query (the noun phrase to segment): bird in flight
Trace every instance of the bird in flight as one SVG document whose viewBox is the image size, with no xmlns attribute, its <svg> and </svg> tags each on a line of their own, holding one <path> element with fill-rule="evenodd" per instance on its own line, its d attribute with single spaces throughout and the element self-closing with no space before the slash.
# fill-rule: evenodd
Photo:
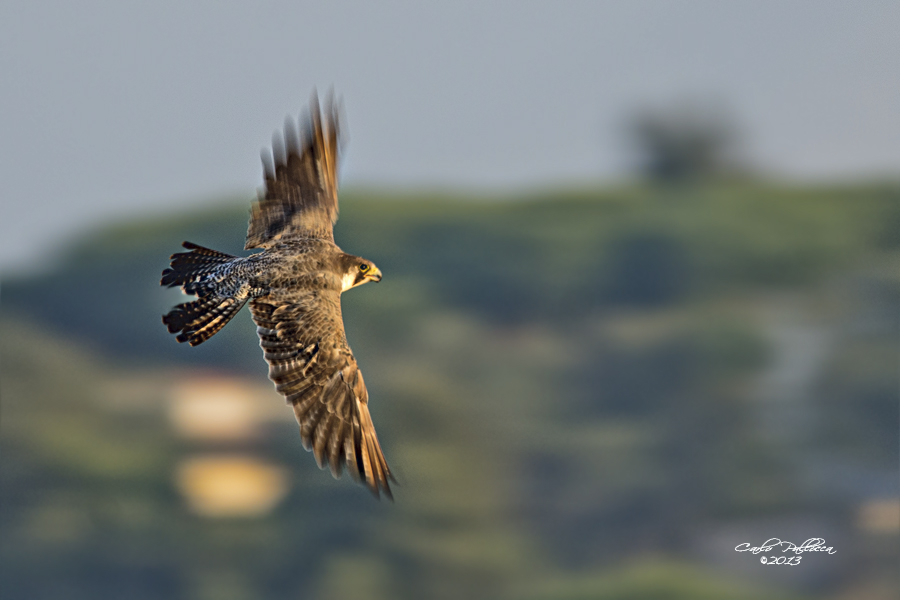
<svg viewBox="0 0 900 600">
<path fill-rule="evenodd" d="M 215 335 L 248 301 L 269 371 L 269 377 L 294 410 L 304 447 L 313 452 L 320 469 L 327 463 L 336 479 L 344 468 L 378 497 L 381 492 L 392 499 L 389 482 L 393 477 L 382 452 L 368 408 L 368 396 L 364 379 L 346 339 L 341 312 L 341 293 L 370 281 L 380 282 L 382 274 L 372 261 L 345 253 L 334 243 L 333 226 L 338 216 L 337 178 L 339 130 L 339 110 L 330 96 L 321 111 L 315 92 L 299 133 L 289 117 L 282 136 L 275 132 L 272 151 L 263 150 L 265 187 L 251 209 L 245 249 L 262 249 L 248 257 L 237 257 L 184 241 L 187 252 L 172 254 L 170 267 L 162 272 L 161 286 L 181 286 L 183 292 L 198 299 L 176 306 L 162 318 L 170 333 L 177 334 L 176 340 L 195 346 Z"/>
</svg>

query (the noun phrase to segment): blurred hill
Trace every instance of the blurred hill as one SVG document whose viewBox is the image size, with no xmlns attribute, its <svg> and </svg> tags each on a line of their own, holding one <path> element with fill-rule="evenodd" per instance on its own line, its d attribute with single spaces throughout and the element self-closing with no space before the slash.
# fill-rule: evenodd
<svg viewBox="0 0 900 600">
<path fill-rule="evenodd" d="M 824 190 L 735 186 L 624 189 L 616 191 L 551 191 L 515 201 L 411 195 L 387 198 L 359 193 L 342 196 L 342 216 L 335 233 L 344 250 L 372 258 L 392 278 L 391 290 L 366 290 L 366 296 L 347 295 L 348 321 L 373 302 L 403 304 L 420 310 L 457 309 L 492 323 L 511 326 L 539 323 L 568 324 L 618 308 L 653 309 L 792 286 L 815 284 L 895 248 L 900 227 L 900 193 L 894 185 Z M 248 201 L 240 200 L 231 209 L 176 216 L 167 221 L 140 221 L 95 231 L 63 257 L 50 274 L 3 280 L 3 310 L 43 322 L 120 360 L 191 361 L 235 365 L 240 360 L 225 348 L 254 335 L 247 319 L 219 335 L 202 352 L 174 351 L 170 338 L 156 322 L 160 313 L 181 295 L 158 287 L 159 273 L 184 239 L 240 255 L 246 226 Z M 389 331 L 395 323 L 377 321 Z"/>
<path fill-rule="evenodd" d="M 370 389 L 373 414 L 386 455 L 401 479 L 396 505 L 375 503 L 362 490 L 318 472 L 289 419 L 266 422 L 262 434 L 239 441 L 200 442 L 179 434 L 168 412 L 177 400 L 172 383 L 186 377 L 235 377 L 265 385 L 265 370 L 250 317 L 243 315 L 198 349 L 177 345 L 159 320 L 180 295 L 158 287 L 159 274 L 183 239 L 234 254 L 243 246 L 248 204 L 243 199 L 216 211 L 98 229 L 62 257 L 50 273 L 2 281 L 2 497 L 4 597 L 254 598 L 291 596 L 331 598 L 621 598 L 894 597 L 897 530 L 890 522 L 897 499 L 897 338 L 900 301 L 900 187 L 893 183 L 821 188 L 717 183 L 705 185 L 544 191 L 520 199 L 353 192 L 344 195 L 335 237 L 344 250 L 373 260 L 385 274 L 384 282 L 349 292 L 343 299 L 345 327 Z M 177 482 L 186 459 L 212 453 L 246 456 L 286 472 L 291 490 L 264 516 L 215 519 L 192 513 Z M 793 534 L 833 541 L 839 556 L 805 556 L 801 568 L 765 567 L 733 546 Z M 253 402 L 282 403 L 274 392 Z"/>
</svg>

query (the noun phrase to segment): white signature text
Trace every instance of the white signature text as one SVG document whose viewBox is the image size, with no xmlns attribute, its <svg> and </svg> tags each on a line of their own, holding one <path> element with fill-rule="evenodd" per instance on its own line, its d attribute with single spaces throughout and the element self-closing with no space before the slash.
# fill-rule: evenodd
<svg viewBox="0 0 900 600">
<path fill-rule="evenodd" d="M 741 552 L 750 552 L 755 555 L 761 553 L 760 562 L 764 564 L 795 566 L 801 562 L 803 552 L 825 552 L 829 554 L 835 554 L 834 547 L 826 546 L 824 538 L 811 538 L 799 545 L 776 538 L 771 538 L 759 546 L 753 546 L 749 543 L 743 543 L 736 546 L 734 551 Z M 764 556 L 770 553 L 775 554 L 779 552 L 780 556 Z M 785 555 L 791 553 L 795 556 Z"/>
</svg>

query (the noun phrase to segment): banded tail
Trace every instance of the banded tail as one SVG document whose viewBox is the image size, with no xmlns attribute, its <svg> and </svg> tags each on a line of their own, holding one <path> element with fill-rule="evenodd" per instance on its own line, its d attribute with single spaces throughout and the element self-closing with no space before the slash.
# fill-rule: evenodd
<svg viewBox="0 0 900 600">
<path fill-rule="evenodd" d="M 161 319 L 171 333 L 178 333 L 176 339 L 179 343 L 188 342 L 193 347 L 207 340 L 220 330 L 241 309 L 248 299 L 247 294 L 235 294 L 240 291 L 236 286 L 226 284 L 229 267 L 237 257 L 199 246 L 185 241 L 182 246 L 190 251 L 171 255 L 171 266 L 163 271 L 160 285 L 170 287 L 181 286 L 184 293 L 198 296 L 197 300 L 177 305 Z"/>
</svg>

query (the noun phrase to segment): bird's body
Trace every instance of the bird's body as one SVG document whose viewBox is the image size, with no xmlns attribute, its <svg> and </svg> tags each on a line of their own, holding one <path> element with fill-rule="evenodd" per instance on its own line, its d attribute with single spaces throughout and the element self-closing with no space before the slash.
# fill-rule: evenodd
<svg viewBox="0 0 900 600">
<path fill-rule="evenodd" d="M 185 293 L 199 296 L 197 300 L 177 306 L 162 319 L 178 341 L 197 345 L 214 335 L 248 302 L 273 383 L 294 409 L 305 448 L 312 450 L 321 468 L 327 462 L 336 478 L 344 467 L 376 493 L 390 494 L 390 472 L 379 445 L 367 406 L 368 396 L 361 373 L 346 339 L 341 315 L 340 294 L 367 281 L 380 281 L 381 273 L 372 262 L 343 252 L 333 241 L 332 226 L 337 217 L 337 112 L 330 103 L 323 124 L 315 97 L 302 141 L 288 122 L 283 139 L 274 140 L 274 162 L 265 154 L 266 194 L 252 208 L 245 249 L 262 248 L 262 252 L 246 257 L 237 257 L 185 242 L 188 252 L 173 254 L 170 268 L 164 270 L 161 285 L 181 286 Z"/>
</svg>

